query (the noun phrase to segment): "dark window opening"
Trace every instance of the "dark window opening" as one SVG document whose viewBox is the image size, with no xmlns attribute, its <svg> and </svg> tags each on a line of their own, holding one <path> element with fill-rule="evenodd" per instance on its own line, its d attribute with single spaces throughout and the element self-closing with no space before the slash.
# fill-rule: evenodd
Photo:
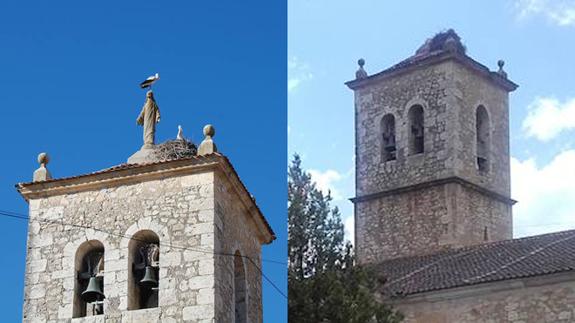
<svg viewBox="0 0 575 323">
<path fill-rule="evenodd" d="M 128 302 L 128 310 L 134 310 L 158 307 L 159 297 L 159 259 L 160 253 L 158 236 L 153 232 L 149 230 L 143 230 L 135 234 L 130 241 L 128 246 L 129 252 Z"/>
<path fill-rule="evenodd" d="M 490 138 L 489 119 L 487 111 L 484 106 L 478 106 L 476 113 L 476 149 L 477 157 L 476 155 L 477 169 L 481 172 L 489 172 L 489 152 Z"/>
<path fill-rule="evenodd" d="M 395 160 L 397 151 L 396 143 L 395 120 L 394 115 L 388 114 L 383 117 L 381 122 L 382 140 L 383 152 L 382 150 L 383 158 L 384 162 L 388 161 Z"/>
<path fill-rule="evenodd" d="M 236 251 L 234 259 L 234 293 L 235 315 L 235 323 L 247 323 L 247 292 L 246 288 L 245 275 L 245 268 L 243 263 L 243 259 L 239 251 Z"/>
<path fill-rule="evenodd" d="M 408 115 L 409 123 L 409 150 L 411 155 L 415 154 L 419 154 L 424 152 L 424 118 L 423 107 L 420 105 L 415 105 L 410 108 Z"/>
<path fill-rule="evenodd" d="M 75 271 L 76 275 L 73 308 L 73 318 L 99 315 L 104 313 L 104 309 L 103 300 L 105 299 L 104 290 L 104 248 L 101 242 L 94 240 L 84 242 L 78 249 L 75 258 Z"/>
</svg>

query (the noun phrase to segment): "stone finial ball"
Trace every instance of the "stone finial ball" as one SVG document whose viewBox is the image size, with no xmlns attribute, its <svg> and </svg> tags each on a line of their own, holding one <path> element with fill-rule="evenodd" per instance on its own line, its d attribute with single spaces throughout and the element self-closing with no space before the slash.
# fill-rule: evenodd
<svg viewBox="0 0 575 323">
<path fill-rule="evenodd" d="M 213 137 L 215 134 L 215 129 L 210 123 L 203 128 L 203 132 L 205 136 Z"/>
<path fill-rule="evenodd" d="M 38 155 L 38 163 L 43 164 L 48 164 L 49 160 L 49 157 L 47 153 L 43 152 Z"/>
<path fill-rule="evenodd" d="M 362 58 L 361 57 L 358 61 L 358 65 L 361 67 L 363 67 L 365 64 L 365 60 Z"/>
<path fill-rule="evenodd" d="M 503 68 L 504 64 L 505 64 L 504 60 L 498 60 L 497 65 L 498 63 L 499 68 Z"/>
</svg>

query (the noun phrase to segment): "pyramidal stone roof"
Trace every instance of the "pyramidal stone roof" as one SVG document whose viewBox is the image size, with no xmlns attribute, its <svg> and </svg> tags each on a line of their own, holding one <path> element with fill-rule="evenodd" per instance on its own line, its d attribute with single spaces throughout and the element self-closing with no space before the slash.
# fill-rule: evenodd
<svg viewBox="0 0 575 323">
<path fill-rule="evenodd" d="M 460 36 L 452 29 L 446 30 L 448 31 L 441 32 L 426 40 L 424 44 L 418 48 L 415 54 L 385 70 L 388 71 L 397 70 L 420 62 L 430 58 L 430 57 L 437 56 L 449 51 L 459 55 L 466 55 L 466 47 L 462 44 Z"/>
<path fill-rule="evenodd" d="M 497 85 L 508 91 L 513 91 L 519 86 L 507 78 L 507 74 L 503 70 L 504 61 L 499 60 L 499 71 L 492 71 L 487 67 L 468 56 L 466 46 L 463 45 L 461 38 L 452 28 L 447 30 L 440 32 L 428 39 L 417 49 L 413 55 L 386 69 L 371 75 L 366 74 L 368 73 L 362 68 L 366 61 L 362 59 L 358 61 L 361 73 L 356 73 L 356 79 L 345 83 L 347 86 L 354 90 L 369 84 L 373 81 L 379 80 L 406 72 L 419 67 L 433 65 L 448 60 L 454 60 L 462 64 L 474 72 L 491 81 Z"/>
<path fill-rule="evenodd" d="M 399 297 L 426 292 L 498 281 L 546 275 L 571 271 L 575 271 L 575 230 L 564 231 L 522 238 L 507 240 L 448 250 L 426 255 L 391 259 L 375 265 L 373 269 L 384 278 L 385 282 L 381 289 L 382 294 L 392 297 Z"/>
</svg>

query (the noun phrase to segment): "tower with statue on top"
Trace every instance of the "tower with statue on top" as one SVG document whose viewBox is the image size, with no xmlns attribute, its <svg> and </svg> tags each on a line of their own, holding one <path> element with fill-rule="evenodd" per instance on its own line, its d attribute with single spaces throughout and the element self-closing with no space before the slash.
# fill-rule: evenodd
<svg viewBox="0 0 575 323">
<path fill-rule="evenodd" d="M 262 292 L 261 247 L 275 240 L 275 234 L 228 158 L 218 151 L 214 142 L 215 128 L 210 125 L 204 127 L 205 138 L 198 147 L 184 137 L 180 126 L 177 139 L 155 144 L 156 125 L 160 120 L 160 111 L 150 85 L 160 78 L 157 74 L 142 83 L 142 88 L 150 88 L 137 122 L 143 126 L 143 145 L 126 163 L 90 173 L 65 177 L 53 177 L 48 170 L 49 156 L 43 152 L 37 157 L 40 165 L 33 175 L 33 181 L 17 184 L 17 189 L 29 205 L 29 226 L 23 315 L 26 322 L 262 322 Z"/>
</svg>

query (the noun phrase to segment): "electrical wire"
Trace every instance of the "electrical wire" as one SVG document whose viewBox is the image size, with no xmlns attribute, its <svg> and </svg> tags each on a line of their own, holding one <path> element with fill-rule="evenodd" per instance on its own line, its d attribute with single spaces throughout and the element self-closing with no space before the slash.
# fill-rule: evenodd
<svg viewBox="0 0 575 323">
<path fill-rule="evenodd" d="M 35 222 L 55 224 L 74 227 L 76 228 L 89 229 L 118 237 L 141 242 L 147 242 L 147 241 L 129 236 L 128 236 L 89 226 L 67 223 L 63 221 L 57 220 L 42 219 L 34 218 L 25 215 L 10 211 L 0 210 L 0 216 L 2 216 Z M 171 244 L 161 243 L 160 245 L 167 246 L 176 249 L 192 251 L 223 256 L 241 257 L 246 259 L 252 263 L 254 267 L 258 270 L 264 279 L 282 296 L 287 299 L 287 296 L 263 271 L 251 257 L 244 255 L 239 255 L 213 251 L 215 250 L 205 250 L 187 247 L 173 245 Z M 283 262 L 275 260 L 265 259 L 261 259 L 261 261 L 271 263 L 285 265 L 287 266 L 287 262 Z"/>
</svg>

